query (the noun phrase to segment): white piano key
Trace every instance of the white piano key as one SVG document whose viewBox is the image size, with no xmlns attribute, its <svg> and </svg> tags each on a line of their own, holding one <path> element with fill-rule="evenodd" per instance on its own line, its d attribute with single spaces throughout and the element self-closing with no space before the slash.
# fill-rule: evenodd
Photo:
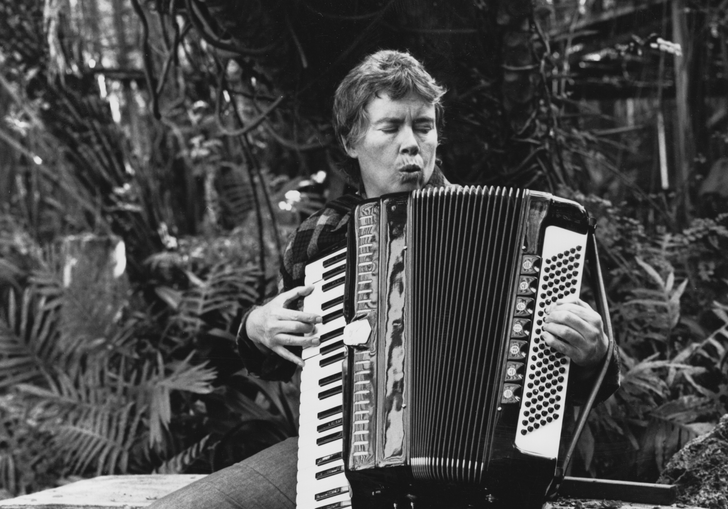
<svg viewBox="0 0 728 509">
<path fill-rule="evenodd" d="M 314 440 L 313 444 L 304 440 L 305 449 L 301 452 L 301 441 L 299 437 L 298 465 L 301 465 L 300 471 L 308 470 L 310 468 L 322 468 L 315 465 L 317 459 L 337 453 L 343 453 L 343 440 L 339 439 L 320 446 L 316 445 Z"/>
<path fill-rule="evenodd" d="M 319 385 L 318 381 L 338 373 L 342 372 L 340 364 L 338 367 L 335 363 L 319 368 L 317 374 L 317 385 Z"/>
<path fill-rule="evenodd" d="M 305 468 L 298 471 L 298 479 L 307 481 L 304 491 L 312 495 L 324 492 L 337 487 L 348 486 L 348 481 L 343 471 L 326 477 L 316 478 L 316 474 L 329 468 L 318 467 L 316 468 Z"/>
<path fill-rule="evenodd" d="M 336 414 L 323 420 L 313 419 L 304 421 L 300 423 L 299 428 L 299 434 L 308 433 L 326 433 L 327 431 L 318 432 L 319 426 L 329 425 L 333 423 L 338 420 L 342 419 L 342 414 Z"/>
<path fill-rule="evenodd" d="M 297 509 L 315 509 L 331 507 L 337 507 L 331 505 L 338 502 L 341 508 L 351 507 L 351 495 L 348 493 L 344 493 L 335 497 L 332 497 L 323 501 L 317 502 L 314 498 L 314 494 L 307 491 L 305 494 L 306 498 L 298 499 L 297 497 Z"/>
<path fill-rule="evenodd" d="M 313 391 L 309 391 L 301 395 L 301 408 L 304 404 L 309 405 L 308 410 L 315 409 L 312 415 L 316 415 L 319 411 L 333 407 L 338 405 L 342 405 L 342 394 L 340 393 L 325 399 L 322 404 L 318 397 L 318 393 Z"/>
<path fill-rule="evenodd" d="M 315 496 L 337 488 L 345 488 L 347 492 L 350 488 L 344 472 L 337 475 L 318 480 L 314 476 L 310 476 L 310 481 L 304 485 L 301 495 L 315 502 L 316 500 Z M 324 505 L 324 501 L 330 503 L 335 500 L 336 495 L 316 501 L 319 502 L 315 507 L 318 507 Z"/>
<path fill-rule="evenodd" d="M 309 399 L 317 406 L 314 408 L 328 408 L 331 406 L 329 402 L 338 401 L 333 398 L 340 398 L 342 391 L 337 388 L 333 393 L 331 392 L 324 394 L 314 391 L 306 394 L 307 402 Z"/>
<path fill-rule="evenodd" d="M 327 333 L 338 329 L 342 329 L 341 337 L 343 338 L 343 329 L 346 324 L 346 322 L 343 316 L 342 316 L 326 324 L 318 324 L 313 334 L 318 336 L 319 338 Z M 309 347 L 303 350 L 302 355 L 303 361 L 319 354 L 322 345 Z M 330 342 L 328 341 L 323 344 L 323 347 Z M 332 339 L 329 341 L 336 341 L 336 339 Z"/>
<path fill-rule="evenodd" d="M 310 479 L 322 480 L 329 477 L 333 477 L 343 472 L 344 463 L 343 459 L 338 459 L 334 461 L 318 467 L 312 460 L 308 465 L 303 465 L 299 472 L 302 476 L 312 478 Z M 318 478 L 316 476 L 331 470 L 332 469 L 341 469 L 341 472 L 334 472 L 333 474 Z"/>
<path fill-rule="evenodd" d="M 320 432 L 318 427 L 320 423 L 316 421 L 312 421 L 307 423 L 302 424 L 299 430 L 300 435 L 307 434 L 313 439 L 309 441 L 299 443 L 299 448 L 308 448 L 313 447 L 315 448 L 323 446 L 317 443 L 317 440 L 322 437 L 327 436 L 342 430 L 342 424 L 344 423 L 339 424 L 329 421 L 332 427 L 326 429 L 322 428 Z M 335 421 L 341 419 L 341 414 L 332 420 Z M 310 447 L 305 445 L 310 443 Z"/>
<path fill-rule="evenodd" d="M 341 382 L 341 377 L 337 380 L 330 379 L 330 381 L 325 385 L 321 385 L 321 380 L 332 375 L 336 375 L 337 368 L 340 373 L 342 369 L 342 362 L 340 361 L 330 363 L 324 366 L 319 366 L 318 363 L 320 356 L 315 358 L 315 366 L 312 368 L 316 370 L 316 375 L 312 377 L 307 377 L 304 381 L 303 377 L 300 386 L 300 390 L 301 392 L 319 389 L 323 390 L 329 388 L 330 385 Z M 343 348 L 337 352 L 334 352 L 334 354 L 343 352 Z M 320 376 L 319 377 L 318 373 L 326 373 Z"/>
<path fill-rule="evenodd" d="M 342 432 L 343 428 L 339 427 L 322 434 L 318 434 L 314 435 L 315 440 L 311 441 L 306 441 L 299 443 L 299 457 L 310 457 L 312 462 L 316 460 L 314 459 L 323 455 L 321 451 L 329 449 L 325 447 L 330 443 L 335 443 L 337 442 L 342 443 L 341 447 L 343 447 L 342 437 L 335 438 L 335 439 L 325 443 L 319 444 L 317 440 L 325 436 L 334 435 Z"/>
<path fill-rule="evenodd" d="M 305 284 L 308 285 L 315 283 L 323 278 L 323 274 L 335 268 L 340 267 L 346 263 L 346 259 L 345 258 L 324 268 L 325 263 L 332 258 L 334 258 L 347 249 L 342 247 L 342 249 L 307 265 L 306 270 Z"/>
<path fill-rule="evenodd" d="M 320 282 L 314 285 L 314 289 L 304 300 L 304 305 L 303 310 L 307 312 L 314 312 L 321 313 L 327 311 L 323 309 L 323 305 L 336 298 L 344 296 L 345 285 L 340 285 L 330 288 L 326 291 L 322 290 L 325 283 Z"/>
</svg>

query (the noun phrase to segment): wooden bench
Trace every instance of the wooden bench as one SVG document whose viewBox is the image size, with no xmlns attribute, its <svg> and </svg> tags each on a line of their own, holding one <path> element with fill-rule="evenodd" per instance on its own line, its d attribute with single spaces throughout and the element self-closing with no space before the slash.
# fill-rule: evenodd
<svg viewBox="0 0 728 509">
<path fill-rule="evenodd" d="M 205 476 L 203 475 L 119 475 L 117 476 L 102 476 L 77 482 L 32 494 L 0 501 L 0 509 L 106 509 L 110 508 L 139 509 L 146 508 L 154 501 Z M 556 501 L 544 504 L 543 509 L 665 509 L 675 507 L 682 509 L 701 509 L 682 505 L 657 505 L 653 503 L 623 502 L 611 500 L 607 502 L 601 498 L 574 498 L 564 497 Z M 575 496 L 588 492 L 590 496 L 609 496 L 610 490 L 619 489 L 621 493 L 631 495 L 631 500 L 638 500 L 646 485 L 635 483 L 610 483 L 609 481 L 577 480 L 563 486 Z M 664 487 L 664 491 L 666 496 L 670 487 Z"/>
</svg>

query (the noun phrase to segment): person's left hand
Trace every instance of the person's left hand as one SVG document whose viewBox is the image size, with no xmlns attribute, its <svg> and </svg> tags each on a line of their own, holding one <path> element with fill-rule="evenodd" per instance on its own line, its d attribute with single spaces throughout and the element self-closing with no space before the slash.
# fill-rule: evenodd
<svg viewBox="0 0 728 509">
<path fill-rule="evenodd" d="M 601 316 L 586 303 L 580 300 L 570 302 L 560 302 L 547 309 L 544 321 L 542 337 L 551 348 L 570 357 L 574 363 L 584 368 L 594 368 L 603 360 L 608 348 L 608 340 L 604 331 Z"/>
</svg>

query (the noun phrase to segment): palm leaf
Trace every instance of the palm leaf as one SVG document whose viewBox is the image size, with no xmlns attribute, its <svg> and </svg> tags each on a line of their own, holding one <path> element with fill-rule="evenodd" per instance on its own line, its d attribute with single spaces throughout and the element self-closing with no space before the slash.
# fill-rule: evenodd
<svg viewBox="0 0 728 509">
<path fill-rule="evenodd" d="M 173 390 L 200 394 L 206 394 L 212 391 L 211 384 L 216 377 L 216 371 L 205 364 L 199 365 L 190 364 L 194 351 L 186 359 L 165 365 L 160 352 L 158 352 L 156 370 L 152 368 L 150 363 L 145 363 L 143 370 L 144 375 L 141 382 L 136 384 L 135 389 L 139 392 L 140 404 L 149 409 L 149 447 L 161 446 L 164 442 L 164 430 L 168 429 L 172 416 L 170 396 Z M 172 372 L 167 374 L 170 367 Z M 146 373 L 152 374 L 146 377 Z"/>
<path fill-rule="evenodd" d="M 221 322 L 229 322 L 238 310 L 242 302 L 253 303 L 257 298 L 256 285 L 258 281 L 259 272 L 253 266 L 233 267 L 226 264 L 218 264 L 212 268 L 210 273 L 205 280 L 190 277 L 190 281 L 196 283 L 192 288 L 182 293 L 178 301 L 177 314 L 174 320 L 185 333 L 191 336 L 195 335 L 207 325 L 206 317 L 212 314 L 218 315 Z"/>
<path fill-rule="evenodd" d="M 91 467 L 97 474 L 122 472 L 126 471 L 130 452 L 138 439 L 138 427 L 131 424 L 139 421 L 140 409 L 135 401 L 130 401 L 125 386 L 112 383 L 105 374 L 111 367 L 100 363 L 83 369 L 77 369 L 72 374 L 55 373 L 47 389 L 25 384 L 17 387 L 18 393 L 34 402 L 34 413 L 52 435 L 57 448 L 64 454 L 65 462 L 72 472 L 81 474 Z"/>
</svg>

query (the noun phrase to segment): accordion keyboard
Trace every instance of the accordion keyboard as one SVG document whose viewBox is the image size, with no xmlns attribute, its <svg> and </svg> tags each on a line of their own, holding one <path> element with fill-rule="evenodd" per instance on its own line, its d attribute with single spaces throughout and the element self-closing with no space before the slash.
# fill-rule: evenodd
<svg viewBox="0 0 728 509">
<path fill-rule="evenodd" d="M 306 266 L 306 285 L 314 285 L 314 291 L 303 300 L 303 311 L 322 315 L 322 323 L 318 325 L 315 333 L 320 339 L 320 346 L 305 348 L 301 355 L 305 363 L 301 375 L 301 383 L 296 504 L 298 509 L 337 509 L 351 506 L 350 488 L 345 473 L 343 455 L 342 361 L 345 355 L 343 336 L 345 321 L 343 314 L 343 302 L 345 283 L 346 249 L 343 248 Z"/>
</svg>

